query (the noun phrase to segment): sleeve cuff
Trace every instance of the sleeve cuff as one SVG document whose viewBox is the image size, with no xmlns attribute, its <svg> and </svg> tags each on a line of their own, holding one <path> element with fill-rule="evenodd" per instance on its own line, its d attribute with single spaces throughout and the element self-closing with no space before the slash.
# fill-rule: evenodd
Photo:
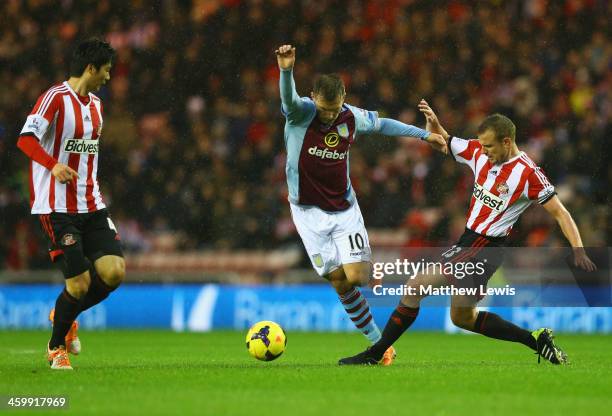
<svg viewBox="0 0 612 416">
<path fill-rule="evenodd" d="M 551 199 L 556 195 L 557 195 L 557 192 L 555 191 L 543 199 L 544 200 L 539 201 L 539 204 L 542 205 L 549 201 Z"/>
<path fill-rule="evenodd" d="M 448 144 L 449 153 L 455 161 L 457 161 L 456 156 L 455 156 L 453 151 L 452 150 L 452 144 L 451 146 L 452 140 L 456 137 L 451 135 L 449 139 Z"/>
<path fill-rule="evenodd" d="M 32 137 L 38 141 L 40 142 L 40 139 L 32 132 L 24 132 L 20 134 L 19 137 Z"/>
</svg>

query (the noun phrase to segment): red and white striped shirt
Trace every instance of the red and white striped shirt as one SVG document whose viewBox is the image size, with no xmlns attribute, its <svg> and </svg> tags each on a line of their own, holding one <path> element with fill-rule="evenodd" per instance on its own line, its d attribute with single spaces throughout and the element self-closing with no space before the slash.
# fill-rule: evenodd
<svg viewBox="0 0 612 416">
<path fill-rule="evenodd" d="M 555 195 L 555 189 L 543 172 L 524 152 L 501 164 L 491 164 L 484 153 L 478 140 L 468 140 L 452 137 L 450 143 L 451 153 L 458 162 L 468 164 L 476 176 L 468 214 L 466 227 L 474 232 L 491 237 L 502 237 L 508 234 L 519 217 L 535 200 L 542 205 Z"/>
<path fill-rule="evenodd" d="M 105 208 L 97 179 L 99 140 L 103 124 L 102 111 L 102 104 L 99 98 L 90 92 L 88 101 L 85 105 L 66 81 L 52 87 L 39 97 L 21 132 L 22 135 L 32 135 L 36 137 L 45 151 L 60 163 L 67 165 L 79 173 L 79 179 L 68 184 L 62 184 L 55 180 L 49 169 L 32 160 L 30 164 L 30 201 L 32 214 L 47 214 L 51 212 L 74 213 L 83 213 L 92 212 Z"/>
</svg>

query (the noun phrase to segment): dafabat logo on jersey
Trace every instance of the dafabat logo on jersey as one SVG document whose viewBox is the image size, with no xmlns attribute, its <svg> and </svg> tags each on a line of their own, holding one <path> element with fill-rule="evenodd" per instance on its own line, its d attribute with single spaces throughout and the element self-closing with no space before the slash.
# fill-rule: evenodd
<svg viewBox="0 0 612 416">
<path fill-rule="evenodd" d="M 480 202 L 486 206 L 498 212 L 503 212 L 505 208 L 503 199 L 495 195 L 476 183 L 474 186 L 473 196 Z"/>
<path fill-rule="evenodd" d="M 325 145 L 332 148 L 337 146 L 338 145 L 340 140 L 339 135 L 335 132 L 329 132 L 331 133 L 327 133 L 324 139 L 324 141 Z"/>
<path fill-rule="evenodd" d="M 66 139 L 64 146 L 64 151 L 68 153 L 91 154 L 97 154 L 99 147 L 99 140 L 86 140 L 70 139 Z"/>
<path fill-rule="evenodd" d="M 322 159 L 343 160 L 347 157 L 348 151 L 343 152 L 339 152 L 336 150 L 331 151 L 326 148 L 324 149 L 319 149 L 316 145 L 308 149 L 308 153 L 313 156 L 315 156 Z"/>
</svg>

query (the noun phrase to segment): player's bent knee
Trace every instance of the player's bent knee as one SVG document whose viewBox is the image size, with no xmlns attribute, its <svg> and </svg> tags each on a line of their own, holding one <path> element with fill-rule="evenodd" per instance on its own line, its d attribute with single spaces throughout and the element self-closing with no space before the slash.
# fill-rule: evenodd
<svg viewBox="0 0 612 416">
<path fill-rule="evenodd" d="M 90 279 L 89 272 L 86 272 L 80 275 L 66 280 L 66 288 L 69 294 L 75 298 L 78 299 L 82 298 L 88 292 L 90 284 Z"/>
<path fill-rule="evenodd" d="M 402 296 L 401 303 L 405 306 L 407 306 L 412 308 L 416 308 L 420 307 L 420 304 L 422 300 L 425 296 L 420 295 L 419 296 L 418 291 L 411 290 L 407 290 L 403 297 Z"/>
<path fill-rule="evenodd" d="M 368 274 L 366 273 L 352 273 L 354 274 L 347 275 L 347 281 L 353 286 L 363 286 L 367 285 L 369 278 Z"/>
<path fill-rule="evenodd" d="M 470 309 L 466 310 L 458 309 L 451 309 L 451 319 L 454 325 L 463 329 L 472 330 L 474 326 L 474 312 Z"/>
<path fill-rule="evenodd" d="M 368 284 L 371 274 L 371 269 L 369 264 L 365 264 L 358 267 L 345 268 L 346 279 L 351 285 L 356 286 L 364 286 Z"/>
<path fill-rule="evenodd" d="M 345 279 L 342 280 L 338 279 L 329 279 L 330 282 L 334 289 L 338 289 L 343 287 L 347 285 L 347 280 Z"/>
<path fill-rule="evenodd" d="M 123 258 L 117 257 L 114 261 L 107 263 L 103 269 L 99 271 L 100 276 L 105 283 L 109 286 L 113 288 L 117 287 L 121 284 L 125 277 L 125 262 Z"/>
<path fill-rule="evenodd" d="M 352 289 L 353 285 L 348 281 L 344 272 L 342 268 L 339 268 L 324 276 L 328 280 L 329 280 L 332 286 L 337 293 L 341 295 Z"/>
<path fill-rule="evenodd" d="M 417 283 L 412 283 L 407 285 L 408 288 L 406 292 L 406 297 L 409 297 L 413 299 L 418 299 L 419 301 L 423 299 L 428 296 L 426 291 L 422 290 L 422 285 Z"/>
<path fill-rule="evenodd" d="M 332 285 L 337 293 L 341 295 L 351 290 L 354 286 L 352 283 L 345 279 L 344 280 L 336 281 L 332 281 Z"/>
</svg>

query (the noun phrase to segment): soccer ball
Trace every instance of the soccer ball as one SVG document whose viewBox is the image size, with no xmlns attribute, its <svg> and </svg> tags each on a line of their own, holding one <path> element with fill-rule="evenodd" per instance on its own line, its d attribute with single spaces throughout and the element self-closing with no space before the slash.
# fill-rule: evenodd
<svg viewBox="0 0 612 416">
<path fill-rule="evenodd" d="M 253 325 L 249 330 L 246 336 L 246 346 L 251 356 L 259 360 L 266 361 L 272 361 L 279 357 L 285 351 L 287 340 L 284 330 L 276 323 L 271 321 L 262 321 Z"/>
</svg>

